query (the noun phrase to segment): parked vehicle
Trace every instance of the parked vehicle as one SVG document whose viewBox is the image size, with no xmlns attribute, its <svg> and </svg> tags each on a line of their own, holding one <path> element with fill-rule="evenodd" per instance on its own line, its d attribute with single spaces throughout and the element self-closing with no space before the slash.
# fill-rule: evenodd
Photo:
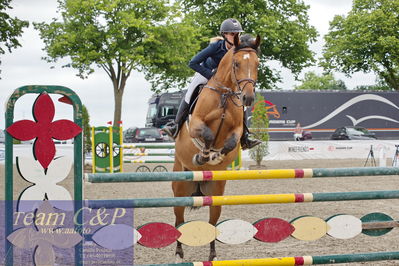
<svg viewBox="0 0 399 266">
<path fill-rule="evenodd" d="M 123 142 L 131 142 L 131 138 L 132 139 L 135 133 L 135 130 L 138 128 L 136 127 L 131 127 L 123 131 Z M 129 139 L 130 141 L 128 141 Z"/>
<path fill-rule="evenodd" d="M 164 138 L 158 128 L 135 128 L 131 135 L 130 133 L 125 135 L 125 142 L 127 143 L 148 142 L 164 142 Z"/>
<path fill-rule="evenodd" d="M 343 127 L 337 128 L 331 137 L 331 139 L 336 140 L 359 140 L 372 139 L 376 139 L 376 137 L 374 133 L 369 132 L 366 128 L 361 127 L 345 126 L 347 127 Z"/>
<path fill-rule="evenodd" d="M 181 99 L 184 97 L 186 91 L 179 91 L 177 92 L 158 94 L 153 95 L 148 102 L 149 106 L 146 118 L 146 122 L 145 127 L 151 127 L 162 128 L 166 124 L 171 121 L 175 119 Z"/>
</svg>

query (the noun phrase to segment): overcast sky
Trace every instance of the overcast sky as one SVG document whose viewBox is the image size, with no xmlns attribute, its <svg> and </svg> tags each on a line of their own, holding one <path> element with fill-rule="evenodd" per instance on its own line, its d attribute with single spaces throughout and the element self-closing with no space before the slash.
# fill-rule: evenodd
<svg viewBox="0 0 399 266">
<path fill-rule="evenodd" d="M 114 107 L 112 85 L 106 73 L 101 70 L 97 71 L 84 80 L 76 76 L 77 71 L 69 68 L 61 68 L 62 63 L 50 64 L 41 59 L 46 54 L 41 50 L 44 46 L 37 31 L 34 30 L 32 24 L 25 30 L 20 40 L 22 46 L 11 53 L 1 56 L 0 102 L 4 106 L 8 97 L 16 88 L 26 85 L 60 85 L 65 86 L 75 91 L 89 110 L 91 125 L 96 126 L 106 125 L 107 122 L 113 120 L 113 111 Z M 144 126 L 148 100 L 152 94 L 149 84 L 141 73 L 134 72 L 128 80 L 123 100 L 122 120 L 125 128 L 133 126 Z M 328 32 L 329 23 L 335 15 L 345 15 L 351 8 L 351 0 L 304 0 L 306 4 L 310 5 L 309 16 L 311 24 L 316 27 L 320 35 L 318 42 L 311 44 L 311 49 L 317 53 L 316 58 L 320 57 L 323 44 L 322 36 Z M 13 8 L 9 13 L 21 19 L 36 22 L 49 21 L 56 16 L 57 0 L 13 0 L 11 4 Z M 350 79 L 339 73 L 335 73 L 335 78 L 344 80 L 348 88 L 351 89 L 359 85 L 369 85 L 375 83 L 375 75 L 357 73 Z M 17 103 L 15 110 L 15 120 L 24 119 L 32 119 L 31 108 L 34 98 L 33 96 L 24 96 Z M 283 83 L 278 86 L 284 89 L 292 89 L 296 82 L 289 70 L 279 69 L 283 76 Z M 71 107 L 61 103 L 56 103 L 56 119 L 68 117 L 72 114 Z M 311 70 L 321 74 L 322 70 L 316 67 L 304 69 L 300 77 L 306 72 Z M 4 128 L 4 117 L 2 115 L 0 128 Z M 274 68 L 279 68 L 279 64 L 273 63 Z M 50 69 L 51 65 L 56 67 Z"/>
</svg>

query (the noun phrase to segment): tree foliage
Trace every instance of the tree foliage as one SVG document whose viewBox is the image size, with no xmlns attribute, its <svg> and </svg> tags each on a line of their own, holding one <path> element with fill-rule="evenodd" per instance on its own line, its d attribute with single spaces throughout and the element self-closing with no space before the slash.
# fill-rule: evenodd
<svg viewBox="0 0 399 266">
<path fill-rule="evenodd" d="M 254 160 L 257 164 L 257 166 L 260 166 L 263 159 L 268 153 L 268 147 L 269 135 L 267 131 L 265 130 L 269 128 L 269 121 L 265 104 L 265 100 L 262 94 L 256 92 L 256 97 L 254 109 L 252 113 L 251 127 L 257 129 L 261 129 L 257 132 L 257 136 L 262 142 L 262 143 L 253 148 L 249 152 L 250 158 Z"/>
<path fill-rule="evenodd" d="M 44 50 L 48 53 L 45 59 L 49 62 L 56 62 L 61 58 L 68 58 L 70 62 L 63 66 L 78 69 L 78 76 L 85 78 L 95 71 L 95 66 L 104 70 L 111 80 L 113 86 L 115 103 L 114 122 L 115 127 L 121 119 L 122 99 L 127 80 L 134 70 L 143 72 L 153 83 L 153 88 L 160 88 L 160 79 L 165 84 L 171 86 L 176 83 L 183 84 L 191 73 L 186 64 L 199 48 L 198 30 L 189 19 L 181 18 L 177 5 L 169 4 L 168 0 L 58 0 L 58 11 L 62 15 L 60 20 L 55 19 L 50 23 L 35 23 L 35 28 L 38 29 L 45 45 Z"/>
<path fill-rule="evenodd" d="M 309 48 L 308 44 L 316 39 L 317 33 L 314 27 L 309 25 L 307 12 L 309 7 L 301 1 L 261 0 L 248 1 L 244 0 L 177 0 L 183 6 L 186 17 L 192 17 L 205 36 L 218 35 L 219 27 L 223 20 L 230 17 L 238 19 L 241 23 L 245 32 L 250 33 L 254 35 L 258 34 L 262 37 L 259 74 L 259 81 L 261 89 L 266 89 L 274 87 L 276 82 L 281 80 L 279 73 L 266 64 L 271 60 L 276 60 L 280 62 L 282 66 L 288 68 L 297 76 L 303 68 L 309 66 L 314 62 L 313 53 Z M 208 43 L 202 43 L 203 48 Z"/>
<path fill-rule="evenodd" d="M 346 90 L 347 88 L 345 84 L 342 80 L 336 80 L 333 75 L 331 73 L 318 76 L 315 72 L 306 72 L 305 76 L 300 85 L 295 87 L 296 90 Z"/>
<path fill-rule="evenodd" d="M 13 9 L 10 5 L 11 0 L 1 0 L 0 3 L 0 54 L 5 54 L 7 50 L 9 53 L 14 49 L 21 46 L 17 38 L 23 34 L 23 28 L 30 26 L 28 21 L 21 20 L 15 17 L 12 17 L 8 14 L 6 12 L 7 9 Z"/>
<path fill-rule="evenodd" d="M 91 140 L 91 133 L 90 120 L 90 116 L 87 109 L 85 105 L 83 105 L 82 108 L 82 113 L 83 131 L 83 137 L 84 143 L 83 148 L 84 154 L 88 153 L 90 152 L 92 148 L 91 145 L 92 145 Z"/>
<path fill-rule="evenodd" d="M 325 37 L 326 44 L 325 45 L 322 66 L 330 70 L 338 70 L 350 75 L 357 71 L 370 72 L 374 72 L 390 86 L 396 90 L 399 90 L 399 6 L 399 0 L 353 0 L 353 4 L 352 9 L 347 16 L 335 16 L 333 20 L 330 24 L 330 31 Z"/>
<path fill-rule="evenodd" d="M 389 86 L 384 80 L 378 79 L 377 78 L 376 84 L 372 85 L 363 85 L 355 87 L 355 90 L 370 91 L 394 91 L 394 89 Z"/>
</svg>

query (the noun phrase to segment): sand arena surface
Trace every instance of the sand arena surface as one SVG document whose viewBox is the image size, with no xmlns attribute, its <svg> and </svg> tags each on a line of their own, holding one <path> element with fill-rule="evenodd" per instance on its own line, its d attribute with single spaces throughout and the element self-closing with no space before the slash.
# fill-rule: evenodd
<svg viewBox="0 0 399 266">
<path fill-rule="evenodd" d="M 327 235 L 316 241 L 301 241 L 290 237 L 278 243 L 264 243 L 253 239 L 244 244 L 236 245 L 229 245 L 217 242 L 216 249 L 219 260 L 289 256 L 322 255 L 327 254 L 358 253 L 399 250 L 399 229 L 397 228 L 382 237 L 372 237 L 362 234 L 348 240 L 341 240 L 333 238 Z M 240 219 L 253 223 L 260 219 L 268 217 L 275 217 L 289 221 L 300 216 L 307 215 L 318 217 L 324 219 L 337 214 L 346 214 L 353 215 L 359 218 L 371 212 L 384 212 L 396 220 L 399 220 L 399 200 L 372 200 L 368 201 L 323 202 L 288 204 L 252 205 L 224 206 L 220 221 L 227 219 Z M 225 195 L 324 192 L 360 191 L 383 190 L 399 190 L 398 176 L 375 176 L 373 177 L 356 177 L 309 179 L 255 180 L 227 182 Z M 167 197 L 173 197 L 170 182 L 148 183 L 85 184 L 85 198 L 92 199 Z M 290 168 L 354 167 L 363 166 L 364 160 L 305 160 L 301 161 L 281 161 L 265 162 L 267 169 Z M 136 264 L 163 263 L 174 263 L 175 243 L 165 248 L 159 249 L 152 249 L 137 245 L 134 251 Z M 138 226 L 150 222 L 165 222 L 174 225 L 174 216 L 172 208 L 135 209 L 134 225 Z M 209 245 L 199 247 L 191 247 L 183 246 L 186 262 L 207 260 L 209 253 Z M 208 221 L 208 207 L 193 211 L 186 209 L 186 221 L 199 220 Z M 20 191 L 28 184 L 18 176 L 15 171 L 15 193 L 14 197 L 18 197 Z M 346 265 L 399 265 L 398 261 L 354 263 Z M 72 174 L 62 184 L 72 192 Z M 125 171 L 134 171 L 137 166 L 126 164 Z M 1 182 L 2 199 L 4 197 L 4 182 Z M 1 175 L 4 176 L 4 165 L 1 165 Z"/>
</svg>

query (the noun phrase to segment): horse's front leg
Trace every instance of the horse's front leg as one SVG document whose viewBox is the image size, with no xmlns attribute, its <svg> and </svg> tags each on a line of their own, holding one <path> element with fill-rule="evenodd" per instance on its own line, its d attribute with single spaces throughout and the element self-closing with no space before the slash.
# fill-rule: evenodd
<svg viewBox="0 0 399 266">
<path fill-rule="evenodd" d="M 230 137 L 225 140 L 223 148 L 221 151 L 222 156 L 223 155 L 227 155 L 230 152 L 235 149 L 238 144 L 238 143 L 240 139 L 240 135 L 235 132 L 233 132 Z"/>
<path fill-rule="evenodd" d="M 206 126 L 207 125 L 198 119 L 194 119 L 191 121 L 190 130 L 190 136 L 193 138 L 202 138 L 204 141 L 204 147 L 199 153 L 195 154 L 192 160 L 193 164 L 196 165 L 202 165 L 209 161 L 210 151 L 211 146 L 214 140 L 214 135 L 210 128 Z"/>
<path fill-rule="evenodd" d="M 236 130 L 231 133 L 230 137 L 229 137 L 225 140 L 224 145 L 221 151 L 216 153 L 211 154 L 211 157 L 209 162 L 208 163 L 212 165 L 216 165 L 221 163 L 224 159 L 227 154 L 236 148 L 240 139 L 239 131 L 240 130 Z"/>
</svg>

